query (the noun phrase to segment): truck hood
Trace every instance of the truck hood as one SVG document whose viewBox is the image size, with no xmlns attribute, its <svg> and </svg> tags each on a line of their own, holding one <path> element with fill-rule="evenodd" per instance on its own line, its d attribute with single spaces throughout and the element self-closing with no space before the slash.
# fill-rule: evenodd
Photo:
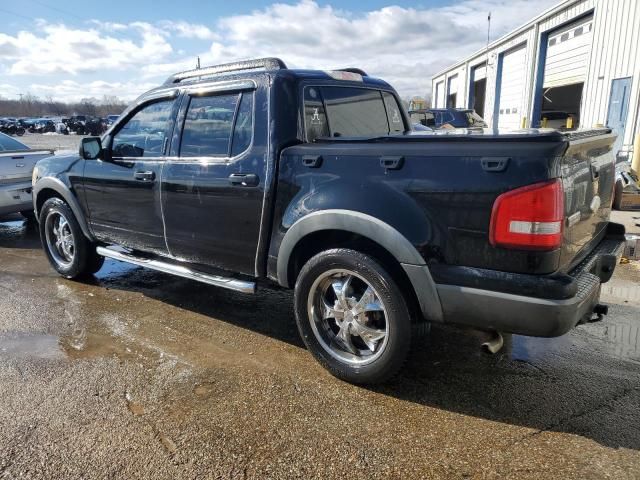
<svg viewBox="0 0 640 480">
<path fill-rule="evenodd" d="M 76 163 L 82 160 L 77 152 L 69 152 L 63 153 L 62 154 L 56 154 L 42 159 L 37 162 L 34 169 L 34 174 L 33 176 L 34 180 L 46 176 L 52 176 L 57 177 L 71 170 Z"/>
</svg>

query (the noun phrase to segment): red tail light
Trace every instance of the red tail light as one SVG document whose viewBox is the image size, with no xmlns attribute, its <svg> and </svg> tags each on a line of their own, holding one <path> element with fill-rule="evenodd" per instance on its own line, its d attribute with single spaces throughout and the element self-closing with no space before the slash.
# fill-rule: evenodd
<svg viewBox="0 0 640 480">
<path fill-rule="evenodd" d="M 495 246 L 518 249 L 549 250 L 557 248 L 561 245 L 564 219 L 564 198 L 561 180 L 557 179 L 552 181 L 534 184 L 503 193 L 495 200 L 492 211 L 490 230 L 490 243 Z"/>
</svg>

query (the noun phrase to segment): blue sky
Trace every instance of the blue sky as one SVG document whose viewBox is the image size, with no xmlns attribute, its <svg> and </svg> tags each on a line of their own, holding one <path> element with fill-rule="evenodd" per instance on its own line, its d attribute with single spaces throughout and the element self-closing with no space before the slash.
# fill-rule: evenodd
<svg viewBox="0 0 640 480">
<path fill-rule="evenodd" d="M 557 2 L 552 0 L 434 0 L 417 2 L 375 0 L 366 2 L 350 1 L 337 2 L 305 0 L 282 2 L 213 2 L 182 0 L 178 2 L 112 0 L 94 8 L 95 2 L 72 0 L 30 0 L 26 2 L 1 2 L 0 7 L 0 96 L 14 98 L 21 93 L 66 100 L 113 95 L 129 100 L 160 82 L 171 73 L 194 66 L 198 54 L 205 65 L 259 56 L 279 56 L 293 67 L 328 69 L 345 66 L 358 66 L 391 82 L 403 96 L 430 95 L 430 77 L 437 71 L 482 47 L 486 40 L 486 15 L 492 11 L 492 39 L 506 33 Z"/>
</svg>

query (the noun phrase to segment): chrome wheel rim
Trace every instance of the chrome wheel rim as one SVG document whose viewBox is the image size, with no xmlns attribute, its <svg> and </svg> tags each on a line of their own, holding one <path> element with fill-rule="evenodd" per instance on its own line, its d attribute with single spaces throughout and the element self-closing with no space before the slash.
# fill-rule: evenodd
<svg viewBox="0 0 640 480">
<path fill-rule="evenodd" d="M 45 231 L 47 246 L 50 253 L 57 264 L 65 268 L 70 266 L 74 259 L 76 249 L 75 246 L 75 239 L 69 223 L 65 216 L 58 212 L 52 212 L 47 217 L 45 225 Z"/>
<path fill-rule="evenodd" d="M 362 277 L 354 272 L 344 269 L 334 269 L 324 273 L 315 280 L 310 290 L 307 305 L 309 319 L 315 336 L 322 347 L 330 356 L 342 362 L 353 365 L 369 364 L 379 358 L 385 350 L 389 336 L 389 324 L 385 305 L 377 291 Z"/>
</svg>

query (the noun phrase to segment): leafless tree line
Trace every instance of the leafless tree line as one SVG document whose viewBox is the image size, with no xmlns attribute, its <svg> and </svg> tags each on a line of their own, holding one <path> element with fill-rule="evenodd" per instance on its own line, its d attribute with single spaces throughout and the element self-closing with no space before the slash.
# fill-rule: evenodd
<svg viewBox="0 0 640 480">
<path fill-rule="evenodd" d="M 12 100 L 4 98 L 0 94 L 0 117 L 27 117 L 83 115 L 103 117 L 110 114 L 119 114 L 126 108 L 127 104 L 116 96 L 104 95 L 101 100 L 94 97 L 84 98 L 77 102 L 65 102 L 57 101 L 49 96 L 43 99 L 31 94 L 24 94 L 21 99 Z"/>
</svg>

